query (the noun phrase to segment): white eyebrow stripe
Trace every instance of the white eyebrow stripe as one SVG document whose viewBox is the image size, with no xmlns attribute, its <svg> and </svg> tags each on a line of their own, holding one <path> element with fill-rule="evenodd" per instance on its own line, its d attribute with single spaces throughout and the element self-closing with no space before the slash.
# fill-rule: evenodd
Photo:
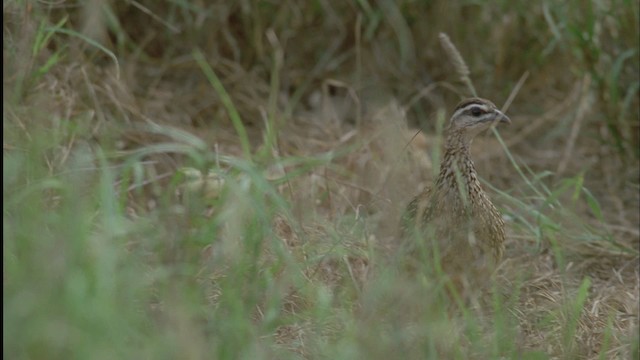
<svg viewBox="0 0 640 360">
<path fill-rule="evenodd" d="M 491 110 L 486 104 L 476 103 L 475 102 L 467 105 L 455 111 L 452 117 L 456 117 L 468 110 L 473 109 L 471 108 L 477 107 L 481 109 L 485 112 L 489 112 Z"/>
</svg>

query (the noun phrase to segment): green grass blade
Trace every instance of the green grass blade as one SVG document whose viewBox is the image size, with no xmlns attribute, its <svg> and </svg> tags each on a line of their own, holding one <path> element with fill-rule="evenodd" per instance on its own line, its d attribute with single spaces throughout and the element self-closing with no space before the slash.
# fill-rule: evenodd
<svg viewBox="0 0 640 360">
<path fill-rule="evenodd" d="M 213 87 L 227 111 L 234 127 L 239 137 L 240 142 L 244 157 L 249 161 L 252 161 L 251 148 L 247 133 L 241 118 L 232 100 L 221 81 L 212 68 L 206 60 L 203 54 L 199 49 L 195 49 L 192 54 L 192 55 L 201 68 L 210 83 Z"/>
</svg>

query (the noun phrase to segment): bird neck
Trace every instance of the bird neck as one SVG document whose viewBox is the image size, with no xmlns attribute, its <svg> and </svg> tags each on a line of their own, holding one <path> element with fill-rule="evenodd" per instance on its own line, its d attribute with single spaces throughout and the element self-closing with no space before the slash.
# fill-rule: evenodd
<svg viewBox="0 0 640 360">
<path fill-rule="evenodd" d="M 445 152 L 440 167 L 440 172 L 436 184 L 439 186 L 447 186 L 450 188 L 458 188 L 459 184 L 463 184 L 470 192 L 471 188 L 477 186 L 477 174 L 473 163 L 470 156 L 470 149 L 471 141 L 461 132 L 453 132 L 448 134 L 445 144 Z"/>
</svg>

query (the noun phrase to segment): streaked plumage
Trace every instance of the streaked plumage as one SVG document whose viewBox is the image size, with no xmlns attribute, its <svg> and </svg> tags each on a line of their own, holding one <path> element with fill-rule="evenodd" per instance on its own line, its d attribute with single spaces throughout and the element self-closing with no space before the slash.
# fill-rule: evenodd
<svg viewBox="0 0 640 360">
<path fill-rule="evenodd" d="M 417 241 L 432 249 L 437 246 L 440 262 L 444 271 L 452 275 L 471 274 L 484 274 L 495 266 L 501 258 L 504 251 L 505 225 L 500 213 L 482 189 L 473 163 L 470 157 L 470 147 L 472 139 L 479 133 L 495 123 L 510 123 L 510 119 L 496 108 L 490 101 L 478 98 L 472 98 L 461 101 L 455 109 L 446 132 L 445 152 L 440 167 L 440 172 L 433 186 L 425 189 L 411 201 L 406 210 L 403 221 L 403 235 L 410 241 Z"/>
</svg>

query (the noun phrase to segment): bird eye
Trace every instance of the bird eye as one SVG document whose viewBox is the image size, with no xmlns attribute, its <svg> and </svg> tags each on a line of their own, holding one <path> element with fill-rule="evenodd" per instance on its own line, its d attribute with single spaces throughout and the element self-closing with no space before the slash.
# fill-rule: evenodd
<svg viewBox="0 0 640 360">
<path fill-rule="evenodd" d="M 485 112 L 481 109 L 477 107 L 475 107 L 471 109 L 471 113 L 474 117 L 478 117 L 484 114 Z"/>
</svg>

